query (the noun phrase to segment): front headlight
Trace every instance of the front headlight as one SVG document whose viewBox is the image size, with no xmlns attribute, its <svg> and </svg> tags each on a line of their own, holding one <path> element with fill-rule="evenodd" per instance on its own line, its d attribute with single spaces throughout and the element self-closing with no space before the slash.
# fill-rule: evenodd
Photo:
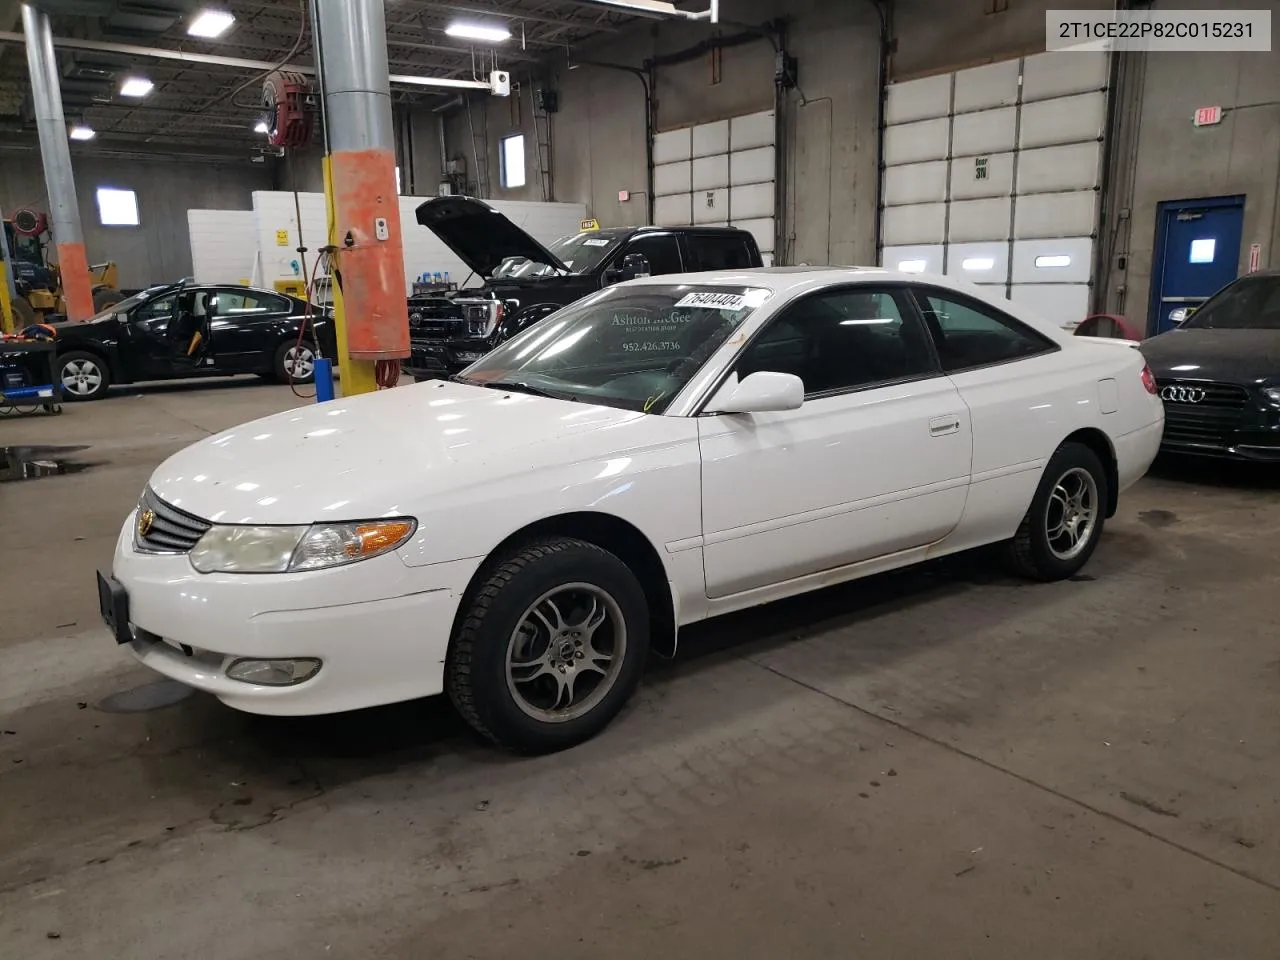
<svg viewBox="0 0 1280 960">
<path fill-rule="evenodd" d="M 190 552 L 191 565 L 200 573 L 277 573 L 316 570 L 357 562 L 395 549 L 404 543 L 416 530 L 416 521 L 410 518 L 399 518 L 391 520 L 300 526 L 244 526 L 216 525 L 207 532 Z"/>
<path fill-rule="evenodd" d="M 1263 393 L 1272 403 L 1280 404 L 1280 387 L 1268 387 L 1263 389 Z"/>
</svg>

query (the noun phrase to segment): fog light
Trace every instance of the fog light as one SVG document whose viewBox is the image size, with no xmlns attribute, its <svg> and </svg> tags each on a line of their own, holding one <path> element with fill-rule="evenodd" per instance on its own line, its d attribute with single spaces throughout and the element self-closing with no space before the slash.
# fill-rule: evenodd
<svg viewBox="0 0 1280 960">
<path fill-rule="evenodd" d="M 321 660 L 314 658 L 296 658 L 263 660 L 242 658 L 232 662 L 226 669 L 226 675 L 231 679 L 257 685 L 278 686 L 295 685 L 313 677 L 321 667 Z"/>
</svg>

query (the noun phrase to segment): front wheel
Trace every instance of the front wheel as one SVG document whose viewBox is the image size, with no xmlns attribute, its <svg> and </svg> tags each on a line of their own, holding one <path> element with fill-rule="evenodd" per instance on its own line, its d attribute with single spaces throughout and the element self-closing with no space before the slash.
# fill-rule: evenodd
<svg viewBox="0 0 1280 960">
<path fill-rule="evenodd" d="M 1108 495 L 1106 471 L 1096 454 L 1084 444 L 1069 442 L 1059 447 L 1049 461 L 1031 505 L 1014 538 L 1008 544 L 1008 557 L 1014 572 L 1026 577 L 1046 581 L 1066 579 L 1077 573 L 1091 557 L 1102 534 Z"/>
<path fill-rule="evenodd" d="M 311 343 L 304 341 L 300 343 L 294 340 L 290 340 L 280 346 L 277 350 L 273 366 L 274 376 L 278 381 L 286 383 L 310 383 L 314 377 L 316 356 L 315 348 Z"/>
<path fill-rule="evenodd" d="M 57 367 L 64 397 L 70 401 L 89 401 L 99 399 L 105 395 L 110 385 L 110 372 L 105 362 L 99 356 L 83 351 L 69 351 L 58 358 Z"/>
<path fill-rule="evenodd" d="M 649 613 L 644 591 L 633 572 L 618 557 L 594 544 L 572 538 L 558 537 L 530 542 L 498 560 L 465 602 L 446 665 L 446 688 L 458 711 L 477 731 L 505 748 L 528 753 L 545 753 L 573 746 L 594 736 L 616 716 L 637 686 L 649 647 Z"/>
</svg>

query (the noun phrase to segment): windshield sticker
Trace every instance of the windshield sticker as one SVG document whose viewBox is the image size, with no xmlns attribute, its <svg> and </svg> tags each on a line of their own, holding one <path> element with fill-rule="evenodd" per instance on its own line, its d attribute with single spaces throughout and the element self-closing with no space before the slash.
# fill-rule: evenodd
<svg viewBox="0 0 1280 960">
<path fill-rule="evenodd" d="M 607 246 L 612 242 L 608 239 L 590 238 L 592 239 L 587 239 L 582 242 L 584 246 L 597 247 L 603 247 Z"/>
<path fill-rule="evenodd" d="M 748 308 L 747 298 L 742 295 L 725 293 L 701 292 L 689 293 L 674 305 L 678 308 L 685 307 L 726 310 L 734 312 Z"/>
</svg>

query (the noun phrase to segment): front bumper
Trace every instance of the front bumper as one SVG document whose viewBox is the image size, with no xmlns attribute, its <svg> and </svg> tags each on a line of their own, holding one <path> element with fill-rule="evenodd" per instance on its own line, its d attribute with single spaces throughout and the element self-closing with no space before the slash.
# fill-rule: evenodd
<svg viewBox="0 0 1280 960">
<path fill-rule="evenodd" d="M 394 553 L 332 570 L 290 574 L 245 575 L 196 573 L 185 555 L 138 554 L 132 544 L 133 516 L 129 516 L 118 540 L 111 573 L 127 593 L 131 641 L 125 645 L 136 659 L 160 673 L 215 696 L 231 707 L 260 714 L 301 715 L 333 713 L 439 694 L 443 688 L 443 668 L 458 602 L 479 560 L 410 568 Z M 291 686 L 263 686 L 228 678 L 227 667 L 241 658 L 262 659 L 317 658 L 322 664 L 313 677 Z"/>
<path fill-rule="evenodd" d="M 401 365 L 405 373 L 418 377 L 448 376 L 459 372 L 481 358 L 492 349 L 493 344 L 487 339 L 425 340 L 411 338 L 411 357 Z"/>
</svg>

